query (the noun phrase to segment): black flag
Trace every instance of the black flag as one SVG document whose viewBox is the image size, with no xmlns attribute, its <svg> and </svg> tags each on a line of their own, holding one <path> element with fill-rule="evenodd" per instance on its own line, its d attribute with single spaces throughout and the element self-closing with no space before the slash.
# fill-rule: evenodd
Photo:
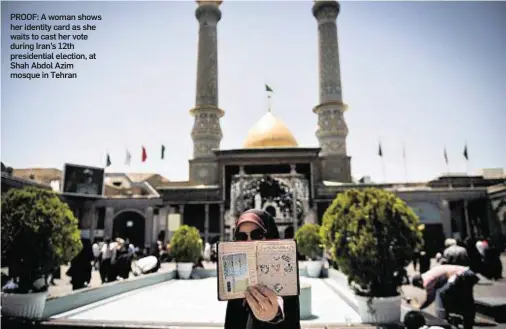
<svg viewBox="0 0 506 329">
<path fill-rule="evenodd" d="M 161 147 L 161 159 L 164 159 L 165 150 L 165 146 L 163 144 Z"/>
<path fill-rule="evenodd" d="M 381 158 L 383 155 L 381 143 L 379 143 L 378 154 Z"/>
<path fill-rule="evenodd" d="M 108 154 L 107 153 L 106 166 L 107 167 L 111 166 L 112 163 L 111 162 L 110 155 Z"/>
<path fill-rule="evenodd" d="M 467 146 L 466 144 L 463 152 L 463 155 L 466 160 L 468 160 L 468 151 Z"/>
</svg>

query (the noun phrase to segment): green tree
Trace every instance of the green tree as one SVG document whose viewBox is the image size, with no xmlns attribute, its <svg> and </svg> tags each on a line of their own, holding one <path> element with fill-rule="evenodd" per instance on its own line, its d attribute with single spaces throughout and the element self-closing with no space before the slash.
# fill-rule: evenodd
<svg viewBox="0 0 506 329">
<path fill-rule="evenodd" d="M 170 244 L 172 253 L 177 262 L 183 263 L 184 262 L 194 263 L 197 262 L 202 253 L 203 244 L 198 229 L 194 227 L 186 225 L 181 225 L 178 229 L 173 236 Z"/>
<path fill-rule="evenodd" d="M 297 242 L 297 246 L 300 253 L 308 257 L 312 260 L 316 260 L 322 257 L 323 250 L 322 245 L 320 234 L 320 227 L 318 224 L 308 223 L 302 226 L 296 233 L 295 238 Z"/>
<path fill-rule="evenodd" d="M 341 271 L 348 276 L 349 283 L 358 295 L 374 297 L 389 297 L 398 295 L 398 289 L 401 285 L 406 272 L 405 268 L 412 259 L 414 250 L 420 248 L 422 243 L 422 234 L 418 229 L 419 219 L 412 209 L 401 199 L 394 194 L 381 189 L 369 188 L 367 189 L 352 189 L 338 195 L 324 214 L 321 235 L 325 247 L 329 249 L 333 258 L 337 263 Z"/>
<path fill-rule="evenodd" d="M 26 293 L 32 290 L 34 281 L 51 273 L 55 267 L 69 262 L 82 248 L 78 226 L 78 220 L 66 203 L 62 202 L 58 195 L 52 191 L 31 187 L 20 189 L 11 189 L 2 196 L 1 231 L 2 253 L 2 259 L 6 261 L 9 271 L 9 275 L 15 280 L 19 287 L 18 292 Z"/>
</svg>

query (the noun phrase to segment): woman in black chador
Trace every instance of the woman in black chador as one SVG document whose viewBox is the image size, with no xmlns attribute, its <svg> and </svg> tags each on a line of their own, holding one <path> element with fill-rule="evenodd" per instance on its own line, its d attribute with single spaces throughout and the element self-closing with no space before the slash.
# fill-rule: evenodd
<svg viewBox="0 0 506 329">
<path fill-rule="evenodd" d="M 249 288 L 245 299 L 238 299 L 228 301 L 225 319 L 225 329 L 300 329 L 299 300 L 299 296 L 280 297 L 276 296 L 274 292 L 265 286 L 256 286 Z M 279 232 L 272 216 L 266 212 L 259 210 L 248 210 L 242 214 L 236 223 L 235 241 L 253 240 L 279 239 Z"/>
<path fill-rule="evenodd" d="M 91 274 L 92 268 L 91 263 L 93 259 L 92 247 L 91 243 L 89 239 L 81 239 L 82 243 L 82 250 L 71 261 L 71 265 L 66 274 L 71 277 L 71 281 L 73 289 L 74 290 L 80 289 L 86 287 L 90 283 L 91 279 Z"/>
</svg>

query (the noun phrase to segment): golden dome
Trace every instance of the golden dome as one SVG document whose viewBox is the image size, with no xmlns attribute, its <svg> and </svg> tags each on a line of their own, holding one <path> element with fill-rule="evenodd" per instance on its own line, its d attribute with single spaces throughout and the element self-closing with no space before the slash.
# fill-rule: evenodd
<svg viewBox="0 0 506 329">
<path fill-rule="evenodd" d="M 274 116 L 270 110 L 250 129 L 244 143 L 244 148 L 254 148 L 297 147 L 298 145 L 292 133 L 282 121 Z"/>
<path fill-rule="evenodd" d="M 219 0 L 214 1 L 210 0 L 198 0 L 196 1 L 198 5 L 205 4 L 213 4 L 219 6 L 223 1 L 224 0 L 219 1 Z"/>
</svg>

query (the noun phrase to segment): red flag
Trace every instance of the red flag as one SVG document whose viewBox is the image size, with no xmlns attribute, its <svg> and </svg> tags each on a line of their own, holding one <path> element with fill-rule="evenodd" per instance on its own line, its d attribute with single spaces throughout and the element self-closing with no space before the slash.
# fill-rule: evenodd
<svg viewBox="0 0 506 329">
<path fill-rule="evenodd" d="M 147 158 L 147 153 L 145 148 L 143 145 L 142 150 L 142 162 L 145 162 Z"/>
</svg>

